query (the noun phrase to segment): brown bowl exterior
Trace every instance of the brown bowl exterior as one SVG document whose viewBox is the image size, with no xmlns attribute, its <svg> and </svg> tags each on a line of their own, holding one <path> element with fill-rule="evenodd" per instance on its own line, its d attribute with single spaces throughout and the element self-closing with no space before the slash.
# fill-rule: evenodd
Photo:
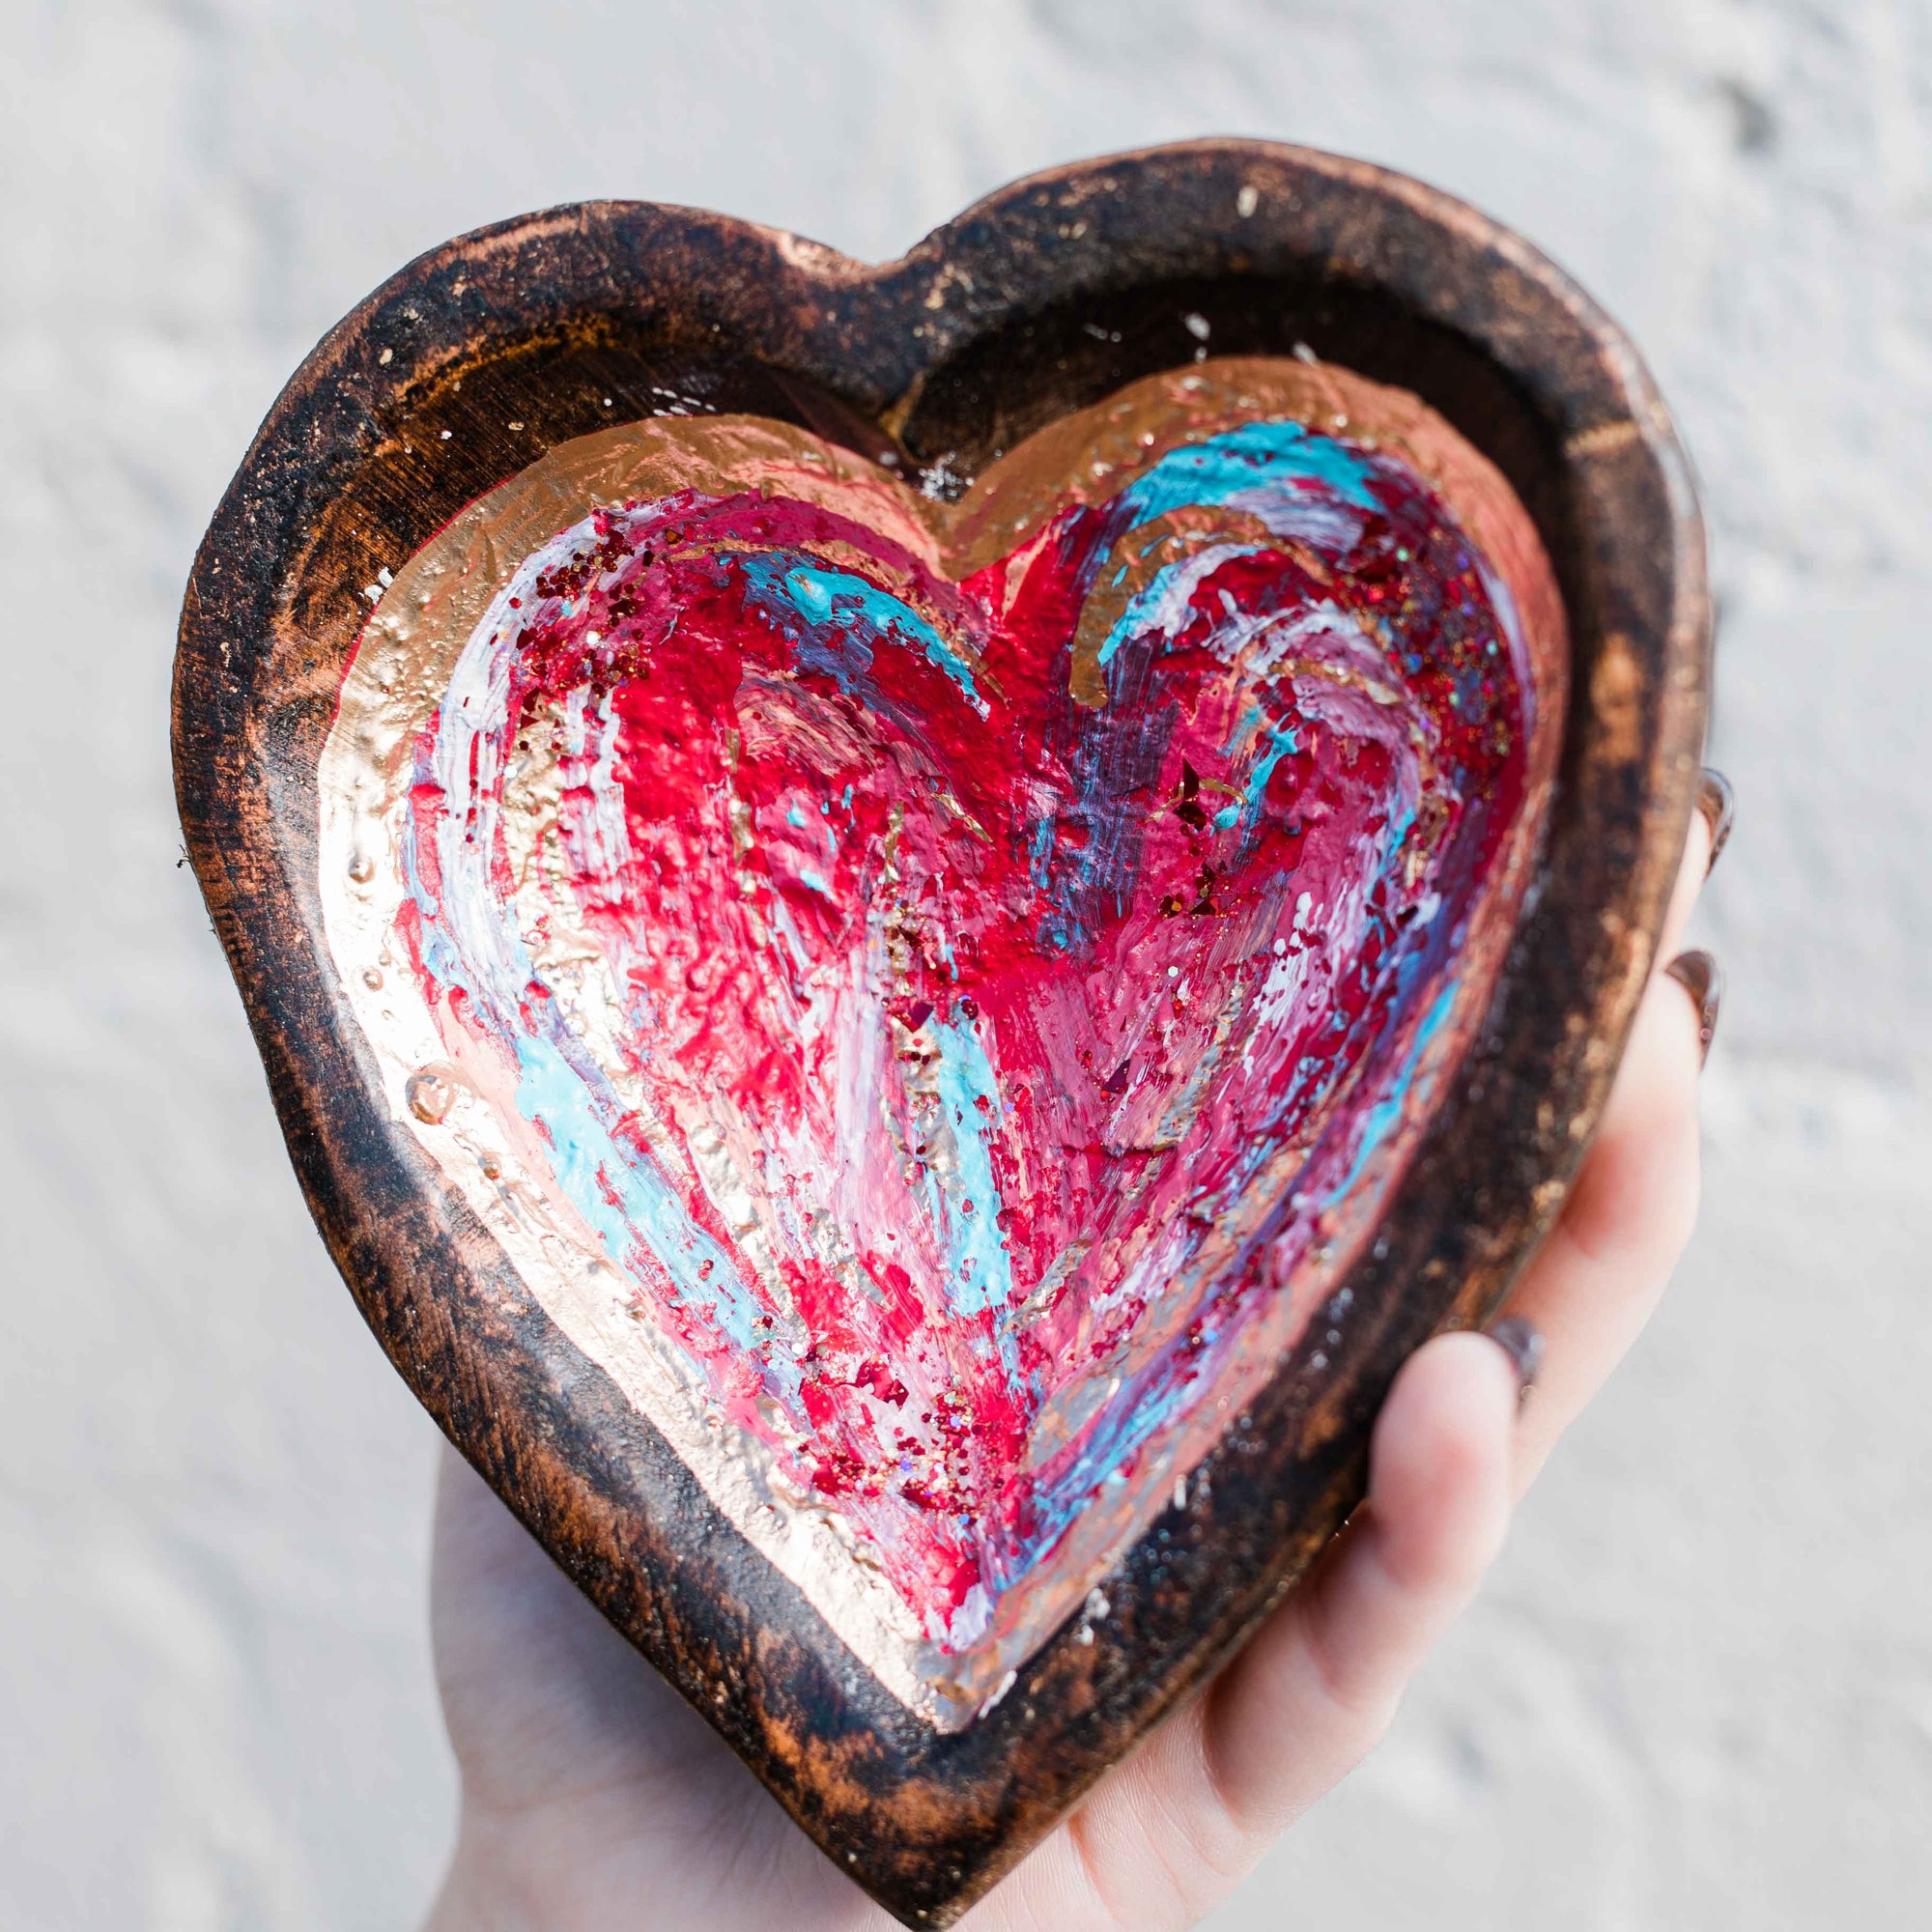
<svg viewBox="0 0 1932 1932">
<path fill-rule="evenodd" d="M 444 244 L 403 270 L 323 339 L 271 409 L 200 547 L 183 611 L 173 708 L 177 790 L 190 854 L 249 1013 L 295 1165 L 327 1243 L 382 1345 L 442 1429 L 600 1608 L 706 1717 L 826 1852 L 908 1925 L 944 1926 L 999 1879 L 1101 1772 L 1230 1655 L 1309 1562 L 1359 1496 L 1368 1431 L 1396 1368 L 1430 1333 L 1487 1314 L 1557 1212 L 1595 1125 L 1650 966 L 1693 802 L 1707 705 L 1710 628 L 1701 528 L 1687 467 L 1667 415 L 1627 339 L 1561 272 L 1519 238 L 1448 196 L 1371 165 L 1273 144 L 1217 139 L 1076 164 L 1007 186 L 894 262 L 874 267 L 730 217 L 651 204 L 596 202 L 515 219 Z M 867 455 L 890 451 L 964 479 L 1035 428 L 1194 354 L 1186 315 L 1208 322 L 1216 355 L 1316 355 L 1418 394 L 1502 469 L 1537 524 L 1564 594 L 1574 656 L 1561 765 L 1544 850 L 1487 1023 L 1443 1096 L 1378 1233 L 1350 1271 L 1350 1318 L 1319 1372 L 1298 1349 L 1107 1584 L 1112 1611 L 1084 1643 L 1064 1628 L 986 1716 L 952 1736 L 920 1722 L 859 1666 L 796 1590 L 728 1525 L 654 1431 L 548 1321 L 495 1243 L 391 1124 L 327 966 L 316 878 L 316 768 L 372 579 L 411 554 L 458 510 L 562 440 L 656 411 L 696 378 L 718 407 L 793 420 Z"/>
</svg>

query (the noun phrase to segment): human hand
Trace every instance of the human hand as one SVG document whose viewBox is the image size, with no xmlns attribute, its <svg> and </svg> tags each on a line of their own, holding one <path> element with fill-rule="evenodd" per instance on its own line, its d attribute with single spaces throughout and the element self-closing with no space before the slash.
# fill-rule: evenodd
<svg viewBox="0 0 1932 1932">
<path fill-rule="evenodd" d="M 1146 1932 L 1192 1924 L 1230 1893 L 1286 1826 L 1341 1779 L 1382 1735 L 1421 1661 L 1466 1604 L 1501 1546 L 1512 1511 L 1556 1441 L 1643 1327 L 1691 1230 L 1698 1186 L 1696 1082 L 1712 1011 L 1693 967 L 1681 976 L 1654 971 L 1594 1146 L 1561 1217 L 1510 1297 L 1514 1351 L 1478 1333 L 1444 1334 L 1421 1349 L 1399 1373 L 1373 1434 L 1367 1501 L 1248 1647 L 1104 1779 L 968 1918 L 974 1932 Z M 426 1932 L 613 1932 L 626 1927 L 873 1932 L 894 1922 L 805 1837 L 706 1724 L 604 1620 L 454 1452 L 444 1452 L 438 1500 L 432 1607 L 439 1680 L 463 1786 L 458 1844 Z M 1658 958 L 1672 961 L 1722 822 L 1707 788 L 1707 814 L 1695 820 Z M 1518 1402 L 1526 1337 L 1547 1342 L 1533 1402 Z"/>
</svg>

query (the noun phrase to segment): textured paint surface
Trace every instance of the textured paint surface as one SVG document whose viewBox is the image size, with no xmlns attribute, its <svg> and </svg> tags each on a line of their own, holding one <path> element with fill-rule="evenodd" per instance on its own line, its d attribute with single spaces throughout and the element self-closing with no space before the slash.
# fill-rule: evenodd
<svg viewBox="0 0 1932 1932">
<path fill-rule="evenodd" d="M 892 1601 L 873 1608 L 953 1721 L 969 1716 L 1144 1526 L 1264 1366 L 1296 1341 L 1336 1262 L 1396 1173 L 1434 1079 L 1482 1003 L 1520 864 L 1539 699 L 1560 707 L 1553 591 L 1506 489 L 1467 451 L 1454 472 L 1470 513 L 1502 531 L 1517 591 L 1403 449 L 1452 440 L 1416 403 L 1339 373 L 1258 362 L 1149 380 L 997 464 L 961 514 L 949 576 L 903 487 L 776 424 L 650 425 L 586 440 L 583 465 L 634 444 L 665 469 L 519 555 L 524 518 L 480 507 L 406 572 L 379 605 L 323 777 L 380 802 L 343 854 L 325 838 L 324 891 L 348 907 L 390 890 L 394 916 L 337 923 L 336 958 L 372 1037 L 394 1043 L 395 975 L 412 979 L 441 1050 L 403 1090 L 413 1131 L 447 1165 L 546 1197 L 550 1225 L 615 1271 L 641 1361 L 663 1353 L 770 1511 L 826 1519 Z M 474 625 L 429 616 L 409 675 L 383 653 L 478 547 L 516 560 Z M 384 753 L 362 725 L 393 686 L 435 696 Z M 829 1605 L 823 1550 L 786 1567 Z M 473 1095 L 505 1138 L 492 1153 L 469 1136 Z M 883 1669 L 881 1634 L 845 1624 L 848 1642 Z M 1248 414 L 1274 399 L 1330 425 Z"/>
</svg>

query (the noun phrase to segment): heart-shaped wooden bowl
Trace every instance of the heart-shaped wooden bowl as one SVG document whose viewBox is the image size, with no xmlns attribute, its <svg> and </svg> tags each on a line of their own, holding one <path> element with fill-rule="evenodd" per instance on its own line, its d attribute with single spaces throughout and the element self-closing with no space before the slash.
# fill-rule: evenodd
<svg viewBox="0 0 1932 1932">
<path fill-rule="evenodd" d="M 265 421 L 199 552 L 183 616 L 174 702 L 177 786 L 191 857 L 248 1009 L 295 1164 L 327 1244 L 383 1346 L 440 1425 L 584 1591 L 709 1719 L 828 1854 L 909 1925 L 947 1924 L 999 1878 L 1099 1773 L 1228 1656 L 1299 1574 L 1359 1495 L 1367 1433 L 1395 1369 L 1432 1332 L 1484 1318 L 1556 1211 L 1596 1121 L 1650 963 L 1691 808 L 1705 715 L 1709 632 L 1699 520 L 1673 430 L 1628 342 L 1563 275 L 1519 239 L 1445 196 L 1368 165 L 1255 142 L 1205 142 L 1079 165 L 1013 185 L 884 267 L 718 215 L 639 204 L 589 204 L 503 223 L 423 256 L 359 306 L 311 355 Z M 1418 396 L 1512 485 L 1553 567 L 1568 631 L 1567 700 L 1530 871 L 1468 1024 L 1367 1224 L 1336 1239 L 1321 1322 L 1294 1331 L 1107 1565 L 1094 1595 L 989 1662 L 964 1702 L 921 1701 L 749 1525 L 522 1270 L 478 1197 L 411 1126 L 343 974 L 327 762 L 372 599 L 444 527 L 562 445 L 691 406 L 771 420 L 778 442 L 859 490 L 867 475 L 923 476 L 928 495 L 956 497 L 1024 440 L 1120 393 L 1197 364 L 1207 342 L 1216 358 L 1298 357 Z M 910 1040 L 933 1010 L 922 1000 L 895 1019 Z M 446 1097 L 417 1090 L 417 1121 L 439 1122 Z"/>
</svg>

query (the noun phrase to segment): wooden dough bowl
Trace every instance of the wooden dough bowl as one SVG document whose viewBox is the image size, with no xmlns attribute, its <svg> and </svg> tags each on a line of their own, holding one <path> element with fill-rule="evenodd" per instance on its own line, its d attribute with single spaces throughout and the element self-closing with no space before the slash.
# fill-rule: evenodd
<svg viewBox="0 0 1932 1932">
<path fill-rule="evenodd" d="M 383 285 L 322 341 L 276 401 L 213 518 L 185 593 L 172 706 L 178 796 L 193 865 L 244 999 L 296 1169 L 331 1253 L 383 1348 L 445 1433 L 604 1614 L 679 1689 L 826 1852 L 909 1926 L 948 1924 L 1033 1846 L 1093 1780 L 1229 1657 L 1289 1588 L 1360 1496 L 1369 1426 L 1399 1364 L 1433 1332 L 1485 1320 L 1560 1207 L 1595 1125 L 1649 968 L 1691 810 L 1706 715 L 1709 626 L 1699 515 L 1673 428 L 1628 341 L 1564 275 L 1519 238 L 1441 193 L 1366 164 L 1277 145 L 1217 139 L 1077 164 L 1007 186 L 892 263 L 870 267 L 801 239 L 704 212 L 637 203 L 586 203 L 503 222 L 432 250 Z M 930 1722 L 856 1662 L 804 1592 L 740 1532 L 644 1415 L 548 1316 L 490 1232 L 397 1122 L 328 961 L 318 885 L 318 771 L 373 583 L 546 451 L 700 391 L 714 408 L 774 418 L 904 474 L 942 463 L 954 490 L 1025 437 L 1153 373 L 1188 367 L 1206 335 L 1216 356 L 1313 357 L 1417 395 L 1503 474 L 1543 540 L 1568 619 L 1569 690 L 1544 832 L 1492 996 L 1370 1232 L 1343 1261 L 1348 1321 L 1290 1347 L 1184 1488 L 1105 1577 L 1105 1614 L 1068 1616 L 970 1723 Z"/>
</svg>

